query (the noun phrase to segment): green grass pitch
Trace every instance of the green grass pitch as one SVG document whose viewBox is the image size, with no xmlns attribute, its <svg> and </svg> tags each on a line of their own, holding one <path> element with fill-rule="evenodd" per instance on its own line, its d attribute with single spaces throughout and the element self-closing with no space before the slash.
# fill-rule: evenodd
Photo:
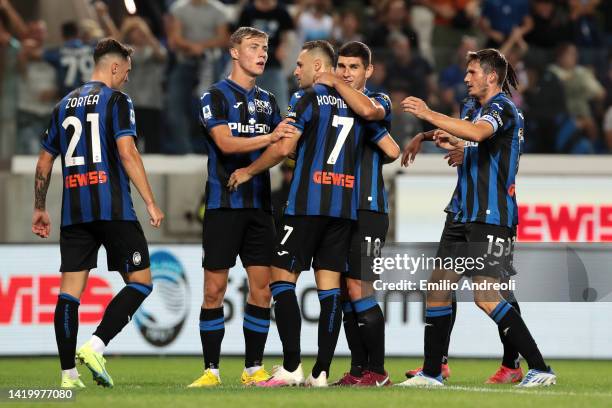
<svg viewBox="0 0 612 408">
<path fill-rule="evenodd" d="M 202 370 L 202 359 L 195 357 L 109 357 L 107 367 L 115 382 L 115 388 L 105 389 L 95 385 L 88 370 L 83 366 L 77 366 L 87 388 L 76 392 L 76 402 L 67 402 L 65 406 L 114 408 L 119 407 L 167 407 L 171 408 L 190 407 L 209 408 L 213 407 L 226 408 L 238 406 L 242 408 L 289 407 L 318 407 L 327 406 L 356 408 L 403 407 L 511 407 L 515 408 L 534 407 L 612 407 L 612 363 L 607 361 L 550 361 L 558 376 L 558 385 L 550 387 L 532 390 L 517 390 L 507 385 L 498 386 L 484 385 L 486 378 L 496 370 L 499 361 L 458 359 L 451 360 L 452 376 L 444 389 L 408 389 L 396 387 L 373 389 L 338 388 L 320 389 L 295 388 L 283 389 L 262 389 L 244 388 L 238 384 L 243 362 L 240 358 L 223 358 L 221 362 L 223 386 L 215 389 L 187 389 L 186 385 L 200 375 Z M 47 388 L 59 386 L 59 361 L 54 358 L 0 358 L 0 388 Z M 387 367 L 394 382 L 404 381 L 404 370 L 420 365 L 421 359 L 388 358 Z M 336 358 L 332 367 L 332 379 L 336 379 L 348 366 L 348 358 Z M 26 407 L 61 406 L 56 403 L 22 402 L 6 405 L 0 400 L 0 406 Z M 267 358 L 267 368 L 279 363 L 280 358 Z M 305 372 L 312 367 L 313 359 L 307 357 L 304 361 Z"/>
</svg>

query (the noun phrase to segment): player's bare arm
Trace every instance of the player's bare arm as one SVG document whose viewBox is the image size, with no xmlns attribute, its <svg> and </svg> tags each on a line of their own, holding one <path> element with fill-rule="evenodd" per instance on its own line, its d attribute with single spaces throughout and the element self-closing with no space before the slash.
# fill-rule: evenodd
<svg viewBox="0 0 612 408">
<path fill-rule="evenodd" d="M 238 169 L 231 174 L 227 186 L 230 190 L 234 191 L 242 184 L 246 183 L 254 176 L 278 164 L 291 155 L 295 150 L 299 139 L 302 133 L 296 127 L 289 125 L 293 130 L 290 137 L 286 137 L 271 145 L 264 151 L 260 157 L 253 162 L 247 167 Z"/>
<path fill-rule="evenodd" d="M 157 205 L 151 188 L 147 178 L 142 160 L 132 137 L 126 136 L 117 140 L 117 145 L 121 161 L 131 181 L 136 187 L 146 205 L 150 218 L 150 224 L 158 229 L 165 215 Z"/>
<path fill-rule="evenodd" d="M 468 141 L 481 142 L 492 136 L 494 132 L 493 126 L 485 121 L 479 121 L 475 123 L 459 119 L 453 118 L 435 111 L 431 110 L 423 100 L 415 97 L 407 97 L 401 103 L 403 110 L 414 115 L 418 118 L 427 121 L 433 125 L 457 137 Z M 439 138 L 445 138 L 444 135 Z"/>
<path fill-rule="evenodd" d="M 335 74 L 328 72 L 317 72 L 314 77 L 314 82 L 335 88 L 351 109 L 357 114 L 363 118 L 372 121 L 384 120 L 386 114 L 385 109 L 376 101 L 358 90 L 354 89 Z"/>
<path fill-rule="evenodd" d="M 385 157 L 385 163 L 390 163 L 398 159 L 400 155 L 401 151 L 399 147 L 395 141 L 388 132 L 385 136 L 376 143 L 379 149 L 384 153 Z"/>
<path fill-rule="evenodd" d="M 407 167 L 415 161 L 416 155 L 420 152 L 421 146 L 423 141 L 433 141 L 433 136 L 434 130 L 424 132 L 420 132 L 411 139 L 404 149 L 402 154 L 401 165 Z"/>
<path fill-rule="evenodd" d="M 254 137 L 234 137 L 231 132 L 229 126 L 225 125 L 216 126 L 210 130 L 210 135 L 223 154 L 234 154 L 247 153 L 265 148 L 283 138 L 292 138 L 295 134 L 296 127 L 289 125 L 290 119 L 285 119 L 274 129 L 272 133 Z"/>
<path fill-rule="evenodd" d="M 46 197 L 50 181 L 52 169 L 55 157 L 43 149 L 39 156 L 36 168 L 35 177 L 35 184 L 34 193 L 35 197 L 34 204 L 34 210 L 32 218 L 32 232 L 42 238 L 48 238 L 51 231 L 51 224 L 48 212 L 46 210 Z"/>
</svg>

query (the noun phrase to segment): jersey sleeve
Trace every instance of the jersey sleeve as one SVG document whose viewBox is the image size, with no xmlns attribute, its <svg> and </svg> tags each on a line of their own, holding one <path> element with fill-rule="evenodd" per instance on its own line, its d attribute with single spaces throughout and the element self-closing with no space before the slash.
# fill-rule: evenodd
<svg viewBox="0 0 612 408">
<path fill-rule="evenodd" d="M 135 113 L 132 101 L 125 93 L 119 93 L 113 108 L 113 138 L 118 139 L 124 136 L 131 136 L 136 137 L 137 134 L 136 129 Z"/>
<path fill-rule="evenodd" d="M 203 94 L 200 100 L 200 120 L 203 126 L 209 131 L 213 128 L 220 125 L 228 125 L 228 110 L 226 101 L 222 93 L 215 89 L 211 89 Z"/>
<path fill-rule="evenodd" d="M 376 101 L 384 108 L 385 112 L 385 117 L 387 117 L 392 114 L 391 113 L 392 109 L 392 104 L 390 99 L 389 96 L 383 93 L 374 93 L 376 94 L 372 95 L 372 99 Z"/>
<path fill-rule="evenodd" d="M 303 131 L 307 122 L 311 121 L 312 115 L 312 92 L 306 92 L 303 90 L 299 90 L 292 95 L 288 108 L 287 117 L 295 120 L 295 122 L 290 123 L 301 131 Z"/>
<path fill-rule="evenodd" d="M 61 147 L 60 146 L 60 137 L 58 129 L 57 118 L 58 108 L 56 107 L 52 114 L 47 128 L 42 135 L 41 142 L 41 147 L 49 153 L 53 155 L 54 157 L 60 154 Z"/>
<path fill-rule="evenodd" d="M 507 120 L 508 116 L 504 111 L 509 108 L 506 108 L 505 103 L 500 101 L 498 102 L 493 101 L 487 105 L 482 109 L 481 116 L 477 121 L 484 121 L 490 124 L 493 128 L 493 136 L 499 129 L 504 127 L 504 120 Z"/>
<path fill-rule="evenodd" d="M 373 143 L 378 143 L 388 132 L 387 128 L 383 126 L 380 122 L 367 122 L 366 125 L 367 132 L 366 133 L 368 140 Z"/>
<path fill-rule="evenodd" d="M 42 56 L 43 60 L 56 67 L 59 66 L 60 60 L 60 54 L 58 49 L 49 49 L 44 51 Z"/>
</svg>

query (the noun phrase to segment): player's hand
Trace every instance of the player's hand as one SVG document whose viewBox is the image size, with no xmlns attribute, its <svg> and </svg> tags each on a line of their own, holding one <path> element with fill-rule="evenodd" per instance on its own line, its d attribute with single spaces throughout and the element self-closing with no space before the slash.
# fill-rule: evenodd
<svg viewBox="0 0 612 408">
<path fill-rule="evenodd" d="M 289 138 L 298 136 L 299 131 L 296 127 L 290 124 L 290 123 L 295 121 L 290 118 L 286 118 L 278 125 L 270 135 L 270 143 L 274 143 L 283 138 Z"/>
<path fill-rule="evenodd" d="M 336 84 L 337 77 L 335 74 L 327 72 L 319 72 L 314 75 L 314 83 L 319 84 L 325 85 L 331 87 L 335 87 L 335 82 Z"/>
<path fill-rule="evenodd" d="M 41 210 L 35 209 L 32 218 L 32 232 L 38 236 L 42 238 L 48 238 L 50 234 L 51 230 L 51 224 L 48 212 L 45 210 Z"/>
<path fill-rule="evenodd" d="M 426 117 L 431 111 L 427 105 L 422 99 L 415 97 L 406 97 L 401 103 L 402 108 L 404 112 L 410 113 L 414 115 L 420 119 L 426 119 Z"/>
<path fill-rule="evenodd" d="M 236 191 L 240 185 L 245 183 L 249 181 L 253 176 L 248 172 L 247 168 L 241 168 L 234 171 L 231 175 L 228 182 L 227 187 L 232 191 Z"/>
<path fill-rule="evenodd" d="M 149 214 L 150 218 L 150 223 L 153 227 L 158 228 L 160 227 L 161 223 L 164 218 L 164 214 L 162 210 L 154 203 L 152 203 L 147 205 L 147 210 Z"/>
<path fill-rule="evenodd" d="M 424 133 L 420 132 L 410 140 L 403 150 L 401 161 L 401 166 L 407 167 L 415 161 L 416 155 L 420 152 L 421 146 L 423 139 L 423 134 Z"/>
<path fill-rule="evenodd" d="M 464 151 L 463 146 L 458 146 L 454 149 L 449 151 L 444 157 L 447 161 L 449 165 L 449 166 L 454 167 L 460 166 L 463 162 L 464 155 Z"/>
<path fill-rule="evenodd" d="M 458 138 L 445 131 L 437 128 L 434 132 L 433 137 L 434 142 L 437 147 L 450 151 L 456 149 L 458 145 L 462 147 L 462 141 Z"/>
</svg>

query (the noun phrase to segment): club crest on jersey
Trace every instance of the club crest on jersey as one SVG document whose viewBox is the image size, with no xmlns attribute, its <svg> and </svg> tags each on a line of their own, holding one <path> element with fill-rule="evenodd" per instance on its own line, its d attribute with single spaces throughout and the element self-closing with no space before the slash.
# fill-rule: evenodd
<svg viewBox="0 0 612 408">
<path fill-rule="evenodd" d="M 251 101 L 248 104 L 248 110 L 251 115 L 254 114 L 255 114 L 256 110 L 255 104 Z"/>
<path fill-rule="evenodd" d="M 132 261 L 135 266 L 137 266 L 141 264 L 142 258 L 140 253 L 135 251 L 132 257 Z"/>
</svg>

